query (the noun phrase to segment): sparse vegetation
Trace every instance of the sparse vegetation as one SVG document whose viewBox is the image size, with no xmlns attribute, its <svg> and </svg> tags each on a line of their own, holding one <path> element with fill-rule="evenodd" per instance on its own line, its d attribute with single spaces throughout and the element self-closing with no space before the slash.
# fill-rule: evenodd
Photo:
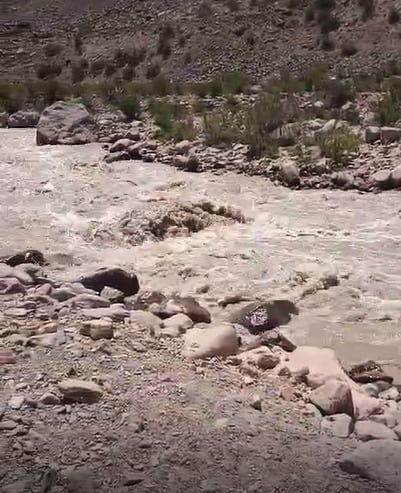
<svg viewBox="0 0 401 493">
<path fill-rule="evenodd" d="M 395 24 L 399 22 L 400 20 L 400 14 L 398 10 L 393 6 L 389 9 L 388 16 L 388 22 L 391 24 Z"/>
<path fill-rule="evenodd" d="M 52 42 L 54 43 L 49 43 L 45 45 L 44 49 L 44 53 L 46 57 L 53 57 L 58 55 L 63 51 L 63 47 L 61 44 Z"/>
<path fill-rule="evenodd" d="M 321 155 L 330 159 L 336 164 L 344 165 L 348 164 L 351 156 L 350 155 L 358 150 L 360 145 L 360 139 L 350 131 L 346 129 L 342 129 L 340 130 L 335 130 L 330 133 L 322 135 L 317 138 L 317 143 L 320 149 Z"/>
<path fill-rule="evenodd" d="M 197 134 L 192 117 L 183 106 L 166 101 L 156 100 L 152 100 L 149 106 L 149 111 L 159 129 L 159 136 L 166 139 L 171 139 L 175 141 L 188 140 L 193 140 Z"/>
<path fill-rule="evenodd" d="M 116 106 L 120 109 L 127 118 L 130 121 L 139 119 L 141 114 L 141 109 L 140 102 L 135 95 L 123 95 L 118 97 L 116 102 Z"/>
</svg>

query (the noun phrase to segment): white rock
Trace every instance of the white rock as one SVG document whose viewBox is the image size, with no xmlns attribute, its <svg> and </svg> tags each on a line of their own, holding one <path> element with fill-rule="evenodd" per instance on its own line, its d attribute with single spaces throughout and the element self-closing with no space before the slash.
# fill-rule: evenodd
<svg viewBox="0 0 401 493">
<path fill-rule="evenodd" d="M 219 325 L 214 325 L 203 329 L 199 328 L 190 329 L 184 336 L 184 342 L 183 355 L 188 358 L 195 359 L 199 359 L 216 356 L 226 357 L 237 353 L 239 345 L 239 343 L 235 328 L 232 324 L 223 324 Z"/>
<path fill-rule="evenodd" d="M 157 331 L 155 335 L 159 337 L 177 337 L 184 333 L 188 330 L 193 327 L 194 323 L 188 316 L 182 313 L 179 313 L 165 320 L 160 323 L 160 330 Z"/>
<path fill-rule="evenodd" d="M 25 401 L 25 397 L 22 395 L 14 395 L 16 396 L 12 396 L 8 402 L 8 406 L 12 409 L 14 410 L 18 410 L 21 408 Z"/>
</svg>

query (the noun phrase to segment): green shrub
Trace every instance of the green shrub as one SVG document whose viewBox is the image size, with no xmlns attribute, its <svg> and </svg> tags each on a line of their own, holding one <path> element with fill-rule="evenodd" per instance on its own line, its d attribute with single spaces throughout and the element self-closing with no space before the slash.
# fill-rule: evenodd
<svg viewBox="0 0 401 493">
<path fill-rule="evenodd" d="M 63 51 L 63 47 L 61 44 L 57 43 L 48 43 L 48 44 L 44 46 L 44 52 L 46 57 L 53 57 L 58 55 Z"/>
<path fill-rule="evenodd" d="M 321 155 L 330 159 L 337 164 L 345 165 L 349 163 L 350 157 L 350 153 L 356 152 L 359 148 L 360 144 L 360 139 L 348 130 L 343 129 L 341 130 L 336 130 L 328 134 L 322 135 L 317 138 L 317 144 L 320 149 Z"/>
<path fill-rule="evenodd" d="M 46 79 L 59 76 L 62 72 L 62 68 L 60 64 L 47 62 L 43 62 L 38 65 L 35 67 L 37 77 L 40 79 Z"/>
<path fill-rule="evenodd" d="M 141 114 L 141 109 L 140 102 L 135 95 L 129 96 L 122 96 L 117 99 L 116 105 L 124 114 L 130 121 L 139 119 Z"/>
</svg>

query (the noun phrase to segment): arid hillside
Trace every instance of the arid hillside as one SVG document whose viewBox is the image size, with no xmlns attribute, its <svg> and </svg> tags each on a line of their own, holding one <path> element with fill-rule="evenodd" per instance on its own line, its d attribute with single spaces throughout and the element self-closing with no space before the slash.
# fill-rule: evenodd
<svg viewBox="0 0 401 493">
<path fill-rule="evenodd" d="M 126 78 L 144 75 L 150 78 L 161 71 L 177 80 L 192 80 L 207 77 L 217 72 L 237 70 L 254 76 L 257 81 L 262 77 L 283 70 L 294 72 L 318 61 L 326 61 L 334 71 L 365 71 L 371 73 L 390 60 L 396 59 L 400 51 L 399 3 L 388 0 L 280 0 L 276 2 L 261 0 L 173 0 L 129 1 L 96 0 L 91 2 L 34 0 L 5 1 L 1 5 L 0 58 L 3 75 L 14 77 L 40 74 L 40 66 L 46 63 L 63 79 L 76 78 L 83 72 L 86 77 L 92 78 L 122 75 Z M 119 56 L 122 50 L 131 52 L 129 59 Z M 78 63 L 82 70 L 75 69 L 71 71 Z"/>
</svg>

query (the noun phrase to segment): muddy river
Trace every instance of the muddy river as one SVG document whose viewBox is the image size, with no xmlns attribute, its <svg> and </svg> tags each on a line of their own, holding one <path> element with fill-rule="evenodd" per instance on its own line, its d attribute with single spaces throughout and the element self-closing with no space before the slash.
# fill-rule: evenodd
<svg viewBox="0 0 401 493">
<path fill-rule="evenodd" d="M 350 362 L 373 358 L 386 364 L 396 373 L 401 362 L 401 225 L 399 193 L 367 194 L 339 191 L 294 191 L 274 186 L 262 178 L 230 174 L 186 173 L 161 164 L 130 161 L 107 165 L 101 161 L 104 153 L 100 145 L 35 147 L 35 131 L 17 130 L 0 130 L 0 253 L 5 254 L 30 247 L 40 249 L 46 254 L 65 253 L 73 258 L 73 265 L 53 266 L 52 275 L 61 278 L 98 266 L 114 264 L 135 269 L 143 287 L 194 294 L 208 284 L 209 292 L 200 296 L 210 305 L 224 295 L 243 292 L 259 296 L 284 296 L 290 289 L 290 280 L 305 269 L 336 271 L 340 280 L 339 286 L 310 295 L 302 301 L 300 316 L 287 328 L 297 342 L 333 347 L 343 359 Z M 246 224 L 216 225 L 188 237 L 178 237 L 134 246 L 109 240 L 105 234 L 127 210 L 145 211 L 156 202 L 195 201 L 202 198 L 238 206 L 250 220 Z"/>
</svg>

